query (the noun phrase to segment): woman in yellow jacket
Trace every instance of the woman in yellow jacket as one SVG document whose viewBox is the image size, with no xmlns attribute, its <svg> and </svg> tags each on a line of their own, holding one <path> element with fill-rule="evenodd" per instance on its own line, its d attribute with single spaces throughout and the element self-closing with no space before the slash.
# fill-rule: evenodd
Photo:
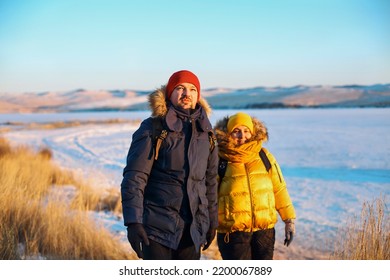
<svg viewBox="0 0 390 280">
<path fill-rule="evenodd" d="M 217 240 L 222 259 L 273 259 L 275 239 L 275 226 L 278 212 L 285 225 L 285 245 L 289 245 L 295 233 L 294 219 L 296 218 L 295 211 L 279 166 L 273 155 L 269 151 L 262 147 L 263 142 L 268 141 L 268 130 L 262 122 L 244 113 L 240 112 L 230 117 L 226 117 L 216 123 L 215 129 L 219 150 L 219 155 L 227 164 L 225 174 L 220 181 L 218 196 L 218 218 L 219 222 Z M 259 154 L 262 148 L 271 164 L 269 172 Z"/>
</svg>

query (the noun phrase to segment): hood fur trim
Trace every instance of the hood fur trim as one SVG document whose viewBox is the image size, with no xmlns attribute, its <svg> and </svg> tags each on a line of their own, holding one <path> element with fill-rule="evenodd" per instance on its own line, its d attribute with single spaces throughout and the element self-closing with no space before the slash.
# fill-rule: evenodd
<svg viewBox="0 0 390 280">
<path fill-rule="evenodd" d="M 165 117 L 168 111 L 168 106 L 166 98 L 166 86 L 162 86 L 161 88 L 157 89 L 148 96 L 149 108 L 151 109 L 152 113 L 152 117 Z M 203 108 L 206 113 L 208 117 L 210 117 L 212 110 L 210 106 L 206 100 L 204 98 L 200 97 L 199 101 L 198 99 L 198 104 Z"/>
</svg>

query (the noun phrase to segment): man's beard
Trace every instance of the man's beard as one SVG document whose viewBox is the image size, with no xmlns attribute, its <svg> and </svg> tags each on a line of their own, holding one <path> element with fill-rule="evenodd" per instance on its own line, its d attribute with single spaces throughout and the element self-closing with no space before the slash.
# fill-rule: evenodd
<svg viewBox="0 0 390 280">
<path fill-rule="evenodd" d="M 180 101 L 180 105 L 183 107 L 187 107 L 191 108 L 193 107 L 193 103 L 191 98 L 185 97 L 186 98 L 182 98 L 178 101 Z"/>
</svg>

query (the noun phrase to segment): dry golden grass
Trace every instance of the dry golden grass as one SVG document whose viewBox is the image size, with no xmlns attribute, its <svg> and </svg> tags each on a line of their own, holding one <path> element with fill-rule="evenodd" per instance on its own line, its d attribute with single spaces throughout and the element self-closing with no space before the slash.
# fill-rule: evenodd
<svg viewBox="0 0 390 280">
<path fill-rule="evenodd" d="M 331 257 L 332 259 L 353 260 L 390 260 L 390 225 L 389 214 L 386 203 L 386 198 L 382 196 L 370 203 L 366 201 L 363 205 L 360 218 L 354 217 L 343 230 L 339 235 L 339 239 L 337 240 L 334 253 Z"/>
<path fill-rule="evenodd" d="M 134 259 L 134 255 L 127 251 L 120 242 L 105 229 L 96 225 L 88 215 L 88 210 L 107 210 L 121 212 L 120 206 L 119 191 L 111 192 L 94 190 L 77 178 L 70 172 L 65 171 L 56 166 L 51 160 L 51 150 L 45 149 L 35 152 L 28 148 L 21 146 L 13 148 L 5 139 L 0 138 L 0 208 L 2 212 L 0 219 L 0 259 L 18 259 L 33 258 L 56 259 Z M 70 196 L 63 193 L 65 188 L 70 186 L 73 191 Z"/>
</svg>

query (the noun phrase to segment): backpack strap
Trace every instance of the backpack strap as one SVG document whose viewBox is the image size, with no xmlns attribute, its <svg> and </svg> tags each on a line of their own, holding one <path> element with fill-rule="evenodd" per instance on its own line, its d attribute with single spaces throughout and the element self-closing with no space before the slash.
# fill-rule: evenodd
<svg viewBox="0 0 390 280">
<path fill-rule="evenodd" d="M 266 168 L 266 169 L 268 173 L 271 168 L 271 164 L 263 148 L 262 148 L 259 153 L 260 157 L 262 160 Z"/>
<path fill-rule="evenodd" d="M 218 169 L 218 173 L 220 180 L 220 184 L 222 180 L 222 179 L 225 175 L 228 161 L 226 159 L 220 158 L 219 159 Z M 271 168 L 271 164 L 263 148 L 262 148 L 259 153 L 259 155 L 262 161 L 265 166 L 268 173 Z"/>
<path fill-rule="evenodd" d="M 152 132 L 153 148 L 154 146 L 155 155 L 154 159 L 156 160 L 158 159 L 159 151 L 160 148 L 163 140 L 167 137 L 168 131 L 163 128 L 163 119 L 159 117 L 156 117 L 152 119 L 152 125 L 153 127 Z"/>
<path fill-rule="evenodd" d="M 222 179 L 225 175 L 228 161 L 226 159 L 220 158 L 219 157 L 218 171 L 218 175 L 220 179 L 220 183 L 222 180 Z"/>
<path fill-rule="evenodd" d="M 163 141 L 167 136 L 168 132 L 165 128 L 164 130 L 163 122 L 163 118 L 159 117 L 156 117 L 152 118 L 152 126 L 153 126 L 152 130 L 153 148 L 154 146 L 155 155 L 154 159 L 157 160 L 159 154 L 159 150 Z M 217 144 L 217 140 L 212 130 L 211 132 L 211 129 L 208 133 L 209 140 L 210 146 L 210 153 L 213 151 Z"/>
</svg>

